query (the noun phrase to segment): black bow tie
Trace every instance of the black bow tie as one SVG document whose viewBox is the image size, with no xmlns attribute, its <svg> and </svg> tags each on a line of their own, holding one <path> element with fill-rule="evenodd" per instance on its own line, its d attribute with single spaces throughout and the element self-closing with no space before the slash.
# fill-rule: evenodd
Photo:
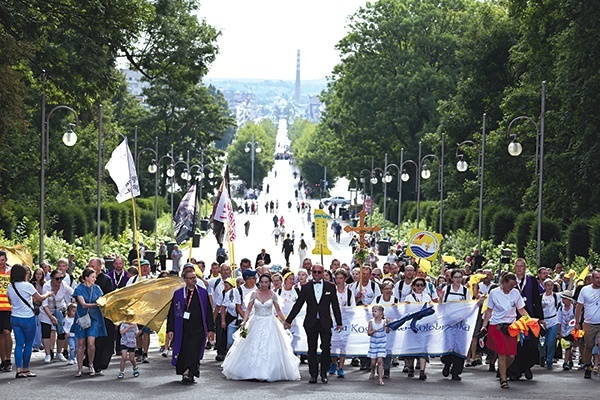
<svg viewBox="0 0 600 400">
<path fill-rule="evenodd" d="M 323 282 L 321 281 L 313 281 L 314 284 L 320 284 Z"/>
</svg>

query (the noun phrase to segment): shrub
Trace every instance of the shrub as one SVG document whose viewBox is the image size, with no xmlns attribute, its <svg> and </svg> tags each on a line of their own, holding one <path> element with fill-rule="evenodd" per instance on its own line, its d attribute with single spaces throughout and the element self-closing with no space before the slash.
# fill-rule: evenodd
<svg viewBox="0 0 600 400">
<path fill-rule="evenodd" d="M 573 261 L 577 255 L 586 258 L 589 256 L 590 242 L 590 229 L 588 224 L 583 218 L 572 222 L 568 228 L 566 233 L 567 241 L 567 256 L 568 260 Z"/>
<path fill-rule="evenodd" d="M 515 235 L 515 240 L 517 247 L 517 255 L 520 257 L 524 257 L 525 251 L 525 247 L 528 241 L 533 239 L 531 233 L 531 227 L 536 217 L 536 212 L 523 212 L 517 216 L 515 223 L 514 231 Z"/>
<path fill-rule="evenodd" d="M 491 227 L 490 234 L 491 238 L 495 244 L 499 244 L 507 239 L 508 233 L 513 230 L 515 223 L 515 213 L 510 209 L 504 208 L 506 209 L 501 209 L 493 215 L 490 226 Z"/>
<path fill-rule="evenodd" d="M 590 219 L 589 223 L 590 231 L 591 250 L 596 253 L 600 253 L 600 215 L 596 215 Z"/>
</svg>

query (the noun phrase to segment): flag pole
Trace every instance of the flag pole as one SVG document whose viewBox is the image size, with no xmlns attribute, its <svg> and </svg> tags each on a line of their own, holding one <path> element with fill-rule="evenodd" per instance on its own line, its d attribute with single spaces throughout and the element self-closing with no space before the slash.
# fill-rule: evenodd
<svg viewBox="0 0 600 400">
<path fill-rule="evenodd" d="M 194 208 L 193 220 L 194 219 L 192 226 L 193 228 L 190 237 L 190 249 L 188 258 L 188 262 L 190 262 L 192 257 L 193 247 L 193 239 L 195 234 L 197 218 L 198 216 L 197 212 L 198 206 L 198 193 L 196 189 L 195 193 Z M 197 190 L 197 187 L 198 181 L 196 180 L 195 184 Z"/>
</svg>

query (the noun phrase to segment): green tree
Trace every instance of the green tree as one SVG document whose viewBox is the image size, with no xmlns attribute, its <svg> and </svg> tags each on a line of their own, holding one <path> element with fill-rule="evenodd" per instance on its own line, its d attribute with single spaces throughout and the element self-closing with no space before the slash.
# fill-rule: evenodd
<svg viewBox="0 0 600 400">
<path fill-rule="evenodd" d="M 263 126 L 252 122 L 248 122 L 239 129 L 233 142 L 227 149 L 227 162 L 230 168 L 231 174 L 237 175 L 241 180 L 245 181 L 247 189 L 251 187 L 252 170 L 251 157 L 251 148 L 250 144 L 253 138 L 255 139 L 254 183 L 255 187 L 262 187 L 262 181 L 267 175 L 274 164 L 273 156 L 275 149 L 274 138 L 268 136 Z M 259 146 L 261 151 L 255 152 Z M 245 151 L 248 147 L 248 152 Z"/>
</svg>

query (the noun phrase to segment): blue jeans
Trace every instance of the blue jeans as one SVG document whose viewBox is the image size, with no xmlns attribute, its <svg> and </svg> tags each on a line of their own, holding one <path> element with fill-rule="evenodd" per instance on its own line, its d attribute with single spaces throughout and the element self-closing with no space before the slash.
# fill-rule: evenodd
<svg viewBox="0 0 600 400">
<path fill-rule="evenodd" d="M 547 329 L 545 345 L 546 349 L 546 367 L 551 368 L 553 363 L 553 359 L 555 354 L 557 335 L 558 335 L 558 329 L 559 325 L 557 324 Z"/>
<path fill-rule="evenodd" d="M 14 349 L 15 365 L 17 369 L 28 369 L 32 352 L 32 347 L 36 329 L 35 317 L 22 318 L 11 316 L 11 324 L 13 329 L 15 340 L 15 351 Z"/>
<path fill-rule="evenodd" d="M 69 336 L 68 338 L 69 356 L 69 360 L 74 361 L 76 356 L 77 343 L 77 339 L 73 336 Z"/>
<path fill-rule="evenodd" d="M 239 329 L 239 325 L 237 324 L 237 320 L 233 320 L 227 327 L 227 349 L 231 348 L 233 344 L 234 340 L 233 339 L 233 334 Z"/>
<path fill-rule="evenodd" d="M 37 315 L 33 318 L 35 318 L 36 328 L 35 336 L 34 337 L 33 347 L 39 348 L 42 344 L 42 340 L 41 323 L 39 320 L 39 315 Z"/>
</svg>

